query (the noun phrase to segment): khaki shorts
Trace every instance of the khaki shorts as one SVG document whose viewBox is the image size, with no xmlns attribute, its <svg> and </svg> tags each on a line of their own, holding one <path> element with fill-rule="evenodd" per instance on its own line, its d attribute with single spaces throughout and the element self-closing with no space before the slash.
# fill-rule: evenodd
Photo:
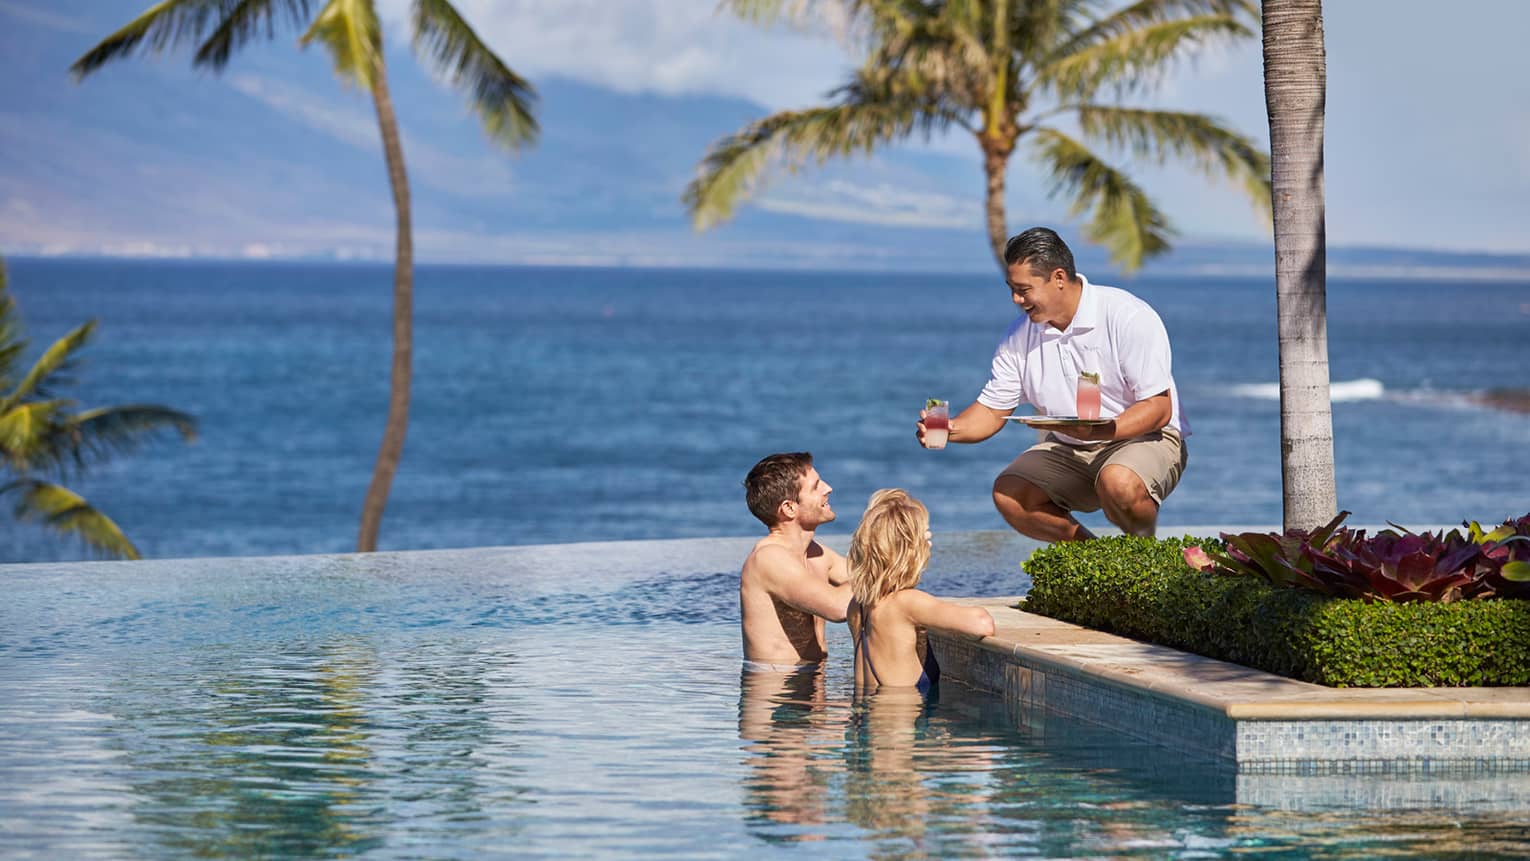
<svg viewBox="0 0 1530 861">
<path fill-rule="evenodd" d="M 1093 512 L 1102 507 L 1095 489 L 1095 480 L 1103 467 L 1109 465 L 1125 466 L 1138 475 L 1152 498 L 1160 505 L 1177 484 L 1187 464 L 1187 450 L 1180 435 L 1175 430 L 1167 429 L 1124 441 L 1094 443 L 1076 446 L 1063 443 L 1050 433 L 1043 441 L 1024 452 L 1001 471 L 1000 475 L 1014 475 L 1030 482 L 1045 491 L 1053 502 L 1067 511 Z"/>
</svg>

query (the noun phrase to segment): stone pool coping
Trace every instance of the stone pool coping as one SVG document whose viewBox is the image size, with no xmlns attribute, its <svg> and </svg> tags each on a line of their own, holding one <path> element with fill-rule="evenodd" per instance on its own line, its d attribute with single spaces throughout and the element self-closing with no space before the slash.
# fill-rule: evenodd
<svg viewBox="0 0 1530 861">
<path fill-rule="evenodd" d="M 1024 711 L 1048 711 L 1081 718 L 1153 742 L 1257 768 L 1319 763 L 1363 768 L 1391 764 L 1530 768 L 1530 688 L 1331 688 L 1082 627 L 1017 609 L 1018 597 L 950 598 L 955 603 L 986 608 L 995 619 L 995 635 L 978 641 L 932 629 L 931 640 L 945 676 L 1000 694 Z"/>
<path fill-rule="evenodd" d="M 1068 673 L 1197 705 L 1234 719 L 1255 720 L 1338 718 L 1492 717 L 1530 719 L 1530 688 L 1331 688 L 1082 627 L 1017 609 L 1020 597 L 948 599 L 955 603 L 986 608 L 995 619 L 996 635 L 979 643 L 982 649 L 1015 656 L 1039 668 Z"/>
</svg>

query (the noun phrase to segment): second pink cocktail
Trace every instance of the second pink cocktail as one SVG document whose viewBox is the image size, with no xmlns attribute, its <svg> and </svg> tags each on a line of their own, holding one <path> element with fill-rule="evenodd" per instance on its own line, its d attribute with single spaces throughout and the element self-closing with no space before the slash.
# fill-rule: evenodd
<svg viewBox="0 0 1530 861">
<path fill-rule="evenodd" d="M 1081 372 L 1078 379 L 1076 398 L 1076 414 L 1079 419 L 1096 420 L 1100 418 L 1101 404 L 1099 382 L 1099 374 L 1092 372 Z"/>
</svg>

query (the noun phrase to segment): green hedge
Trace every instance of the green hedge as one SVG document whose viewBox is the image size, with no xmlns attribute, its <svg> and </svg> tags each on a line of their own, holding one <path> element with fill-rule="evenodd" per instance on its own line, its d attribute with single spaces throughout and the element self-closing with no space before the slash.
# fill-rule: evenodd
<svg viewBox="0 0 1530 861">
<path fill-rule="evenodd" d="M 1343 687 L 1530 686 L 1530 601 L 1502 600 L 1396 604 L 1337 599 L 1302 590 L 1278 588 L 1255 578 L 1192 571 L 1181 556 L 1186 544 L 1221 547 L 1219 542 L 1187 538 L 1162 540 L 1125 536 L 1056 544 L 1036 551 L 1024 565 L 1034 584 L 1022 609 L 1073 623 L 1325 685 Z"/>
</svg>

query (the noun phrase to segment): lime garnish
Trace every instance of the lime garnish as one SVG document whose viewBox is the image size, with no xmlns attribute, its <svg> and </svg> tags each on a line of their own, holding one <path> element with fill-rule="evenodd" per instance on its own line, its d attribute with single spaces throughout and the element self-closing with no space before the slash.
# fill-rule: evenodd
<svg viewBox="0 0 1530 861">
<path fill-rule="evenodd" d="M 940 399 L 932 398 L 928 398 L 926 402 L 926 409 L 934 408 L 945 402 Z"/>
<path fill-rule="evenodd" d="M 1080 373 L 1080 377 L 1094 383 L 1098 384 L 1100 380 L 1100 374 L 1097 372 L 1091 372 L 1085 371 Z"/>
</svg>

